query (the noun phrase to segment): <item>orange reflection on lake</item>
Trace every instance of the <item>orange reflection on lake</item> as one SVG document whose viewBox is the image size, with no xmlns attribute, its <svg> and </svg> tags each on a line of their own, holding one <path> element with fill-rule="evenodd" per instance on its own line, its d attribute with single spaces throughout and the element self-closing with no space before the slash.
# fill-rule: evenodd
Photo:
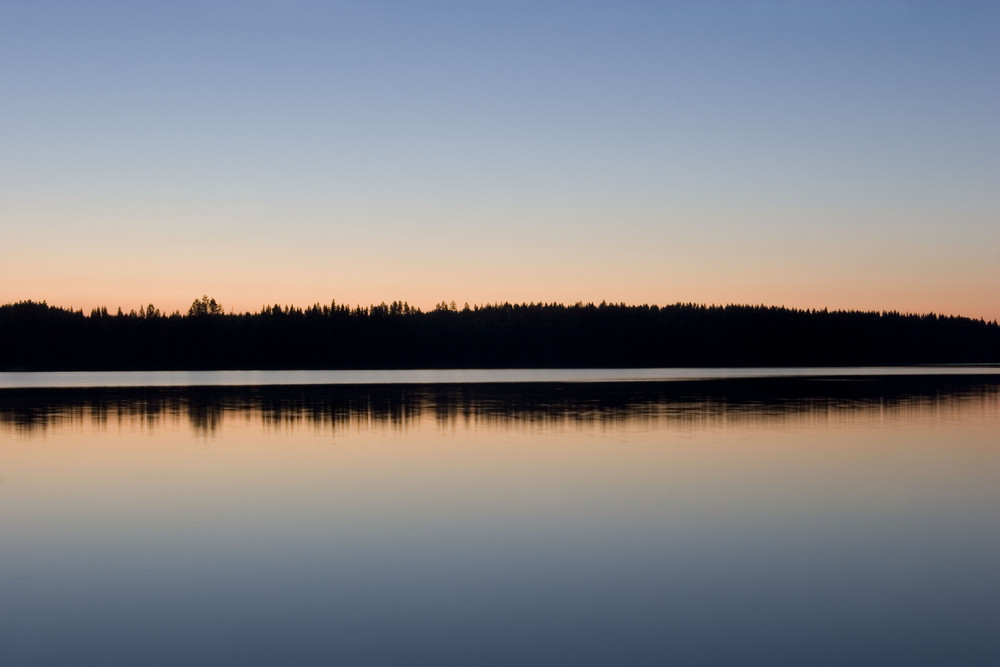
<svg viewBox="0 0 1000 667">
<path fill-rule="evenodd" d="M 384 387 L 183 388 L 8 392 L 0 396 L 0 512 L 5 538 L 0 546 L 1 622 L 16 631 L 13 657 L 51 663 L 87 655 L 96 637 L 103 637 L 118 661 L 176 665 L 208 654 L 244 664 L 268 664 L 292 653 L 304 663 L 418 660 L 499 663 L 729 661 L 739 658 L 836 664 L 948 654 L 969 665 L 1000 655 L 994 623 L 1000 580 L 994 564 L 999 554 L 1000 384 L 982 380 L 795 381 Z M 57 647 L 43 638 L 56 631 L 63 640 Z"/>
</svg>

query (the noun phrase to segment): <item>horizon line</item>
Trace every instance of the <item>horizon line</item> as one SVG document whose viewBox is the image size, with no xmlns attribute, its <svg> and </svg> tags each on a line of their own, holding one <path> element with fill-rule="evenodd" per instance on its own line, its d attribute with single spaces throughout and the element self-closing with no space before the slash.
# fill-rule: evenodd
<svg viewBox="0 0 1000 667">
<path fill-rule="evenodd" d="M 424 314 L 436 312 L 462 312 L 491 308 L 516 307 L 599 308 L 603 307 L 663 309 L 681 307 L 704 309 L 751 308 L 806 313 L 891 315 L 907 317 L 927 317 L 960 318 L 992 324 L 1000 324 L 997 319 L 931 311 L 904 311 L 893 309 L 873 309 L 802 307 L 750 302 L 709 303 L 705 302 L 683 301 L 662 304 L 654 303 L 631 303 L 624 301 L 577 301 L 570 303 L 554 301 L 499 301 L 471 304 L 467 301 L 460 306 L 455 300 L 438 302 L 428 309 L 412 305 L 404 300 L 383 301 L 366 305 L 352 304 L 331 299 L 329 303 L 315 302 L 308 305 L 284 304 L 264 304 L 256 311 L 225 309 L 224 305 L 207 295 L 203 295 L 193 301 L 187 312 L 177 309 L 163 312 L 152 303 L 141 303 L 139 309 L 132 308 L 127 311 L 119 304 L 114 312 L 106 306 L 92 307 L 89 314 L 80 307 L 49 304 L 47 300 L 24 299 L 0 304 L 0 308 L 22 305 L 35 305 L 81 314 L 85 317 L 95 316 L 99 312 L 104 316 L 112 317 L 123 316 L 145 317 L 151 315 L 158 317 L 190 316 L 199 305 L 213 308 L 210 314 L 231 316 L 262 315 L 277 308 L 284 312 L 304 312 L 316 309 L 345 309 L 349 312 L 369 313 L 374 309 L 399 307 L 405 309 L 402 314 Z"/>
</svg>

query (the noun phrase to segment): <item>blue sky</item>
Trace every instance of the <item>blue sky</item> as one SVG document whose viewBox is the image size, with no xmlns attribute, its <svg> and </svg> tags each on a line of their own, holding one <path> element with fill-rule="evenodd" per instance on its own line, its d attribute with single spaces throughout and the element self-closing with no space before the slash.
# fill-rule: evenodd
<svg viewBox="0 0 1000 667">
<path fill-rule="evenodd" d="M 205 292 L 240 310 L 266 303 L 403 300 L 426 307 L 442 299 L 475 302 L 502 300 L 752 303 L 957 313 L 1000 318 L 1000 129 L 1000 6 L 992 3 L 833 3 L 809 2 L 673 3 L 275 3 L 7 2 L 0 6 L 0 222 L 6 242 L 0 250 L 0 301 L 35 298 L 78 307 L 154 304 L 180 309 Z"/>
</svg>

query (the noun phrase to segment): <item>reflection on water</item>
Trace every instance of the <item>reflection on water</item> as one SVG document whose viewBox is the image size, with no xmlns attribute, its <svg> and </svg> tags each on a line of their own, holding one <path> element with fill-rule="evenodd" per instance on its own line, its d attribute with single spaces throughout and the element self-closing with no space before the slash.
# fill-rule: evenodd
<svg viewBox="0 0 1000 667">
<path fill-rule="evenodd" d="M 0 665 L 644 664 L 877 665 L 1000 665 L 1000 378 L 882 378 L 844 380 L 797 378 L 655 383 L 555 383 L 323 387 L 195 387 L 0 390 Z"/>
<path fill-rule="evenodd" d="M 384 370 L 180 371 L 0 372 L 0 389 L 58 388 L 239 386 L 435 384 L 562 383 L 656 382 L 710 380 L 732 380 L 756 378 L 841 378 L 929 376 L 1000 376 L 1000 365 L 993 364 L 918 366 L 848 367 L 733 367 L 657 368 L 569 368 Z"/>
<path fill-rule="evenodd" d="M 403 431 L 431 416 L 442 425 L 479 427 L 506 426 L 562 427 L 573 424 L 597 424 L 607 428 L 622 423 L 642 423 L 651 428 L 668 425 L 706 426 L 767 424 L 773 422 L 824 422 L 834 414 L 903 422 L 914 414 L 946 414 L 975 404 L 996 412 L 1000 390 L 1000 378 L 822 380 L 782 378 L 734 381 L 650 383 L 559 383 L 348 387 L 225 387 L 0 391 L 0 426 L 27 435 L 42 433 L 51 427 L 134 428 L 153 430 L 185 420 L 194 430 L 210 436 L 228 420 L 258 420 L 268 427 L 308 426 L 338 433 L 382 427 Z"/>
</svg>

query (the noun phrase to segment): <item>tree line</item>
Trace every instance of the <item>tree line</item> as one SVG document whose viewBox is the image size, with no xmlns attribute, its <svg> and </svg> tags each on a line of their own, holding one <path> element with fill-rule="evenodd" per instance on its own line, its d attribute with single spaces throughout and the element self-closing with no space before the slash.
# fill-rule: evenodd
<svg viewBox="0 0 1000 667">
<path fill-rule="evenodd" d="M 963 317 L 891 312 L 804 310 L 770 306 L 677 304 L 665 306 L 613 304 L 501 303 L 473 306 L 442 302 L 429 312 L 400 301 L 355 308 L 335 302 L 302 307 L 275 305 L 262 307 L 258 312 L 228 313 L 217 301 L 206 296 L 194 301 L 187 313 L 165 314 L 151 304 L 126 312 L 96 308 L 89 314 L 29 300 L 0 306 L 0 370 L 367 369 L 438 368 L 881 365 L 1000 362 L 1000 327 L 997 323 Z"/>
</svg>

